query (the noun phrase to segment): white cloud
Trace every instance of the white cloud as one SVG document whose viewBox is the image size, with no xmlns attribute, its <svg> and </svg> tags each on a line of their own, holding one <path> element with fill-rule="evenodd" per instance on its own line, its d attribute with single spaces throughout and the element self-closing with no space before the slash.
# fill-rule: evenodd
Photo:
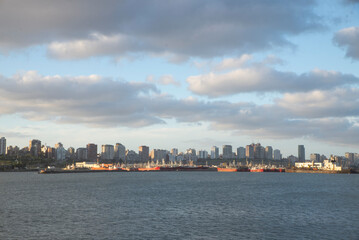
<svg viewBox="0 0 359 240">
<path fill-rule="evenodd" d="M 266 66 L 262 64 L 254 64 L 250 66 L 238 68 L 234 70 L 223 73 L 219 73 L 211 72 L 207 74 L 187 77 L 187 81 L 189 85 L 189 90 L 196 94 L 212 97 L 217 97 L 242 93 L 253 92 L 279 92 L 283 93 L 288 92 L 305 91 L 309 91 L 317 89 L 330 89 L 337 86 L 359 83 L 359 78 L 349 74 L 343 74 L 339 72 L 316 69 L 310 72 L 299 75 L 292 72 L 282 72 Z"/>
<path fill-rule="evenodd" d="M 346 56 L 351 58 L 354 59 L 359 60 L 359 27 L 348 27 L 350 28 L 345 28 L 339 31 L 335 34 L 333 39 L 334 41 L 338 46 L 343 47 L 346 51 Z"/>
</svg>

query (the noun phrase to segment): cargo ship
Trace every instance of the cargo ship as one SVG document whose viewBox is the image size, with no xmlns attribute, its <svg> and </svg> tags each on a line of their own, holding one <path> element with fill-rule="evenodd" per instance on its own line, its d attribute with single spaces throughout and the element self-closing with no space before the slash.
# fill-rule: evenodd
<svg viewBox="0 0 359 240">
<path fill-rule="evenodd" d="M 236 172 L 239 170 L 236 168 L 223 168 L 217 167 L 217 171 L 220 172 Z"/>
<path fill-rule="evenodd" d="M 144 168 L 139 168 L 136 170 L 141 171 L 160 171 L 161 169 L 161 167 L 146 167 Z"/>
</svg>

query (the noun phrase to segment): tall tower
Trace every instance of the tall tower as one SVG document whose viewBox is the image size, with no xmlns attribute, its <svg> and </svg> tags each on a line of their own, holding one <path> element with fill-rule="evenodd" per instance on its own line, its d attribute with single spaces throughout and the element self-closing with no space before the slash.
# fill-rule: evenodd
<svg viewBox="0 0 359 240">
<path fill-rule="evenodd" d="M 149 147 L 147 146 L 139 146 L 139 154 L 140 162 L 147 162 L 149 159 Z"/>
<path fill-rule="evenodd" d="M 0 140 L 0 155 L 5 155 L 6 153 L 6 139 L 5 137 L 1 137 Z"/>
<path fill-rule="evenodd" d="M 97 160 L 97 145 L 92 143 L 88 143 L 90 144 L 87 144 L 87 157 L 88 161 L 92 161 L 93 162 Z"/>
<path fill-rule="evenodd" d="M 305 162 L 305 150 L 304 145 L 298 145 L 298 161 L 301 162 Z"/>
</svg>

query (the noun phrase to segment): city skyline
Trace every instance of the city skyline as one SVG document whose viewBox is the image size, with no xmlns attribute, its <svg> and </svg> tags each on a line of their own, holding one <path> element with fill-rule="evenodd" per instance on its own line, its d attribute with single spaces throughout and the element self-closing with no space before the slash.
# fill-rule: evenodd
<svg viewBox="0 0 359 240">
<path fill-rule="evenodd" d="M 173 1 L 160 4 L 156 1 L 77 1 L 65 4 L 54 1 L 45 6 L 39 1 L 4 1 L 0 2 L 0 137 L 6 137 L 8 145 L 26 146 L 30 139 L 40 139 L 50 147 L 61 141 L 67 147 L 84 148 L 89 141 L 100 145 L 122 143 L 129 149 L 137 150 L 139 146 L 149 146 L 155 149 L 171 149 L 175 147 L 184 151 L 189 148 L 210 151 L 211 146 L 231 145 L 234 153 L 237 147 L 259 142 L 280 150 L 284 156 L 297 155 L 299 145 L 305 145 L 305 158 L 309 159 L 311 153 L 343 155 L 347 152 L 359 152 L 359 114 L 357 105 L 359 98 L 359 2 L 349 0 L 334 0 L 329 3 L 323 0 L 288 1 Z"/>
<path fill-rule="evenodd" d="M 213 145 L 210 147 L 199 149 L 189 147 L 181 151 L 174 147 L 167 149 L 159 149 L 155 147 L 142 145 L 138 147 L 138 154 L 135 149 L 127 148 L 122 143 L 108 144 L 87 143 L 86 146 L 74 147 L 70 145 L 68 147 L 64 146 L 62 142 L 57 142 L 53 147 L 36 139 L 29 140 L 28 146 L 7 145 L 7 141 L 5 137 L 0 137 L 0 155 L 10 154 L 6 150 L 11 149 L 10 155 L 14 155 L 15 149 L 23 151 L 26 148 L 29 154 L 36 157 L 42 155 L 46 157 L 50 149 L 50 155 L 53 154 L 55 159 L 59 158 L 65 159 L 68 154 L 76 154 L 78 160 L 82 160 L 95 161 L 99 157 L 103 160 L 117 160 L 127 158 L 128 152 L 136 153 L 140 162 L 146 162 L 145 160 L 149 155 L 150 159 L 159 154 L 164 156 L 168 154 L 174 156 L 193 154 L 199 159 L 203 158 L 214 159 L 244 159 L 257 159 L 276 160 L 287 159 L 294 162 L 316 161 L 326 159 L 331 156 L 342 157 L 353 161 L 358 159 L 359 154 L 355 152 L 346 152 L 338 155 L 331 153 L 328 155 L 316 152 L 312 152 L 305 154 L 305 145 L 297 145 L 297 154 L 283 155 L 282 150 L 269 145 L 265 147 L 259 143 L 253 143 L 242 146 L 222 145 L 222 147 Z M 173 159 L 169 161 L 175 161 Z"/>
</svg>

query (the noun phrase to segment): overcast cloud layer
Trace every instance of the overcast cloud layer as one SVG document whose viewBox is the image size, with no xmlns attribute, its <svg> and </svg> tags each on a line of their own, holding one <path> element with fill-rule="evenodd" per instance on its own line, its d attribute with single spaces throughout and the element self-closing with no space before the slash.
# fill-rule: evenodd
<svg viewBox="0 0 359 240">
<path fill-rule="evenodd" d="M 151 0 L 95 1 L 82 0 L 74 1 L 50 1 L 51 3 L 40 1 L 5 0 L 0 2 L 0 49 L 7 50 L 41 44 L 49 44 L 49 56 L 61 59 L 76 59 L 107 55 L 122 55 L 130 53 L 149 53 L 174 56 L 178 59 L 193 56 L 205 57 L 219 56 L 237 51 L 253 52 L 278 46 L 293 45 L 286 37 L 320 28 L 319 17 L 313 13 L 314 1 L 310 0 L 285 2 L 277 0 L 270 1 L 262 0 L 255 1 L 235 0 L 216 1 L 212 0 L 202 0 L 194 1 L 190 0 L 168 1 Z"/>
<path fill-rule="evenodd" d="M 161 94 L 155 86 L 149 83 L 141 83 L 121 82 L 94 76 L 63 77 L 59 76 L 44 76 L 32 71 L 23 74 L 19 74 L 11 78 L 0 77 L 0 99 L 4 107 L 0 111 L 0 115 L 17 113 L 30 120 L 49 120 L 61 123 L 68 123 L 85 124 L 89 126 L 106 127 L 124 126 L 129 127 L 141 127 L 156 124 L 165 124 L 166 119 L 175 119 L 180 122 L 211 122 L 211 128 L 219 130 L 228 130 L 242 134 L 271 138 L 309 137 L 323 141 L 345 144 L 351 144 L 359 141 L 359 127 L 358 123 L 359 115 L 358 105 L 359 101 L 359 90 L 355 88 L 337 88 L 333 91 L 316 90 L 303 93 L 287 93 L 281 98 L 276 99 L 274 104 L 259 105 L 247 102 L 241 102 L 233 103 L 225 101 L 200 101 L 194 98 L 176 99 L 168 95 Z"/>
</svg>

